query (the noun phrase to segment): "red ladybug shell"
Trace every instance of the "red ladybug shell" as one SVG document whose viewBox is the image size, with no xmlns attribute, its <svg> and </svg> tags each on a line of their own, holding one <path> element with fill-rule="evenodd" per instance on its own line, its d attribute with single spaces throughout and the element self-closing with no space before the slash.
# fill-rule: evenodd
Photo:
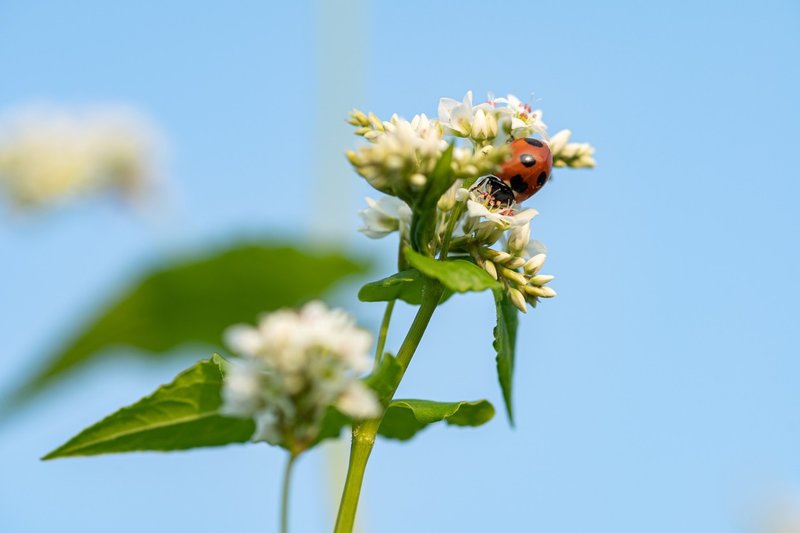
<svg viewBox="0 0 800 533">
<path fill-rule="evenodd" d="M 511 144 L 512 157 L 501 167 L 498 177 L 510 187 L 514 192 L 516 202 L 521 202 L 531 197 L 543 187 L 550 177 L 552 169 L 552 154 L 547 144 L 539 139 L 531 138 L 515 139 Z"/>
</svg>

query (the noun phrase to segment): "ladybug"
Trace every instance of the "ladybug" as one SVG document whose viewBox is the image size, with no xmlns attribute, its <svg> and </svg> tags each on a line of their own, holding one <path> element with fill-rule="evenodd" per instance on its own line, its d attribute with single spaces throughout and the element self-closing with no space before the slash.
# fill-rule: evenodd
<svg viewBox="0 0 800 533">
<path fill-rule="evenodd" d="M 511 142 L 512 157 L 502 166 L 498 176 L 513 192 L 515 201 L 519 203 L 529 198 L 539 191 L 547 182 L 550 178 L 553 164 L 550 148 L 545 142 L 534 138 L 521 138 Z"/>
</svg>

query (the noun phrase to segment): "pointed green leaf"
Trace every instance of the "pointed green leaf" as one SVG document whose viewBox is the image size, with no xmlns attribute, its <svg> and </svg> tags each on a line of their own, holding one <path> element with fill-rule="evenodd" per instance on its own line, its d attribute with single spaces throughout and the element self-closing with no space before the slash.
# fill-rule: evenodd
<svg viewBox="0 0 800 533">
<path fill-rule="evenodd" d="M 379 429 L 379 434 L 387 438 L 402 440 L 407 440 L 431 424 L 443 421 L 449 425 L 477 427 L 484 424 L 493 418 L 495 411 L 493 406 L 486 400 L 482 400 L 470 402 L 438 402 L 426 400 L 414 400 L 402 399 L 392 401 L 387 409 Z"/>
<path fill-rule="evenodd" d="M 471 262 L 462 259 L 443 261 L 439 261 L 415 252 L 409 248 L 405 248 L 405 255 L 409 264 L 426 276 L 438 280 L 447 288 L 456 292 L 482 291 L 488 289 L 497 289 L 501 287 L 500 283 L 483 270 Z"/>
<path fill-rule="evenodd" d="M 435 207 L 439 199 L 452 185 L 456 179 L 451 165 L 454 145 L 450 144 L 444 152 L 426 181 L 425 187 L 411 207 L 413 214 L 410 232 L 413 245 L 415 250 L 429 254 L 428 245 L 432 240 L 435 229 L 436 215 Z"/>
<path fill-rule="evenodd" d="M 495 290 L 494 294 L 496 306 L 497 322 L 494 332 L 494 340 L 493 344 L 496 354 L 498 377 L 501 387 L 509 421 L 513 427 L 512 386 L 515 357 L 515 351 L 518 320 L 518 310 L 508 298 L 504 290 Z"/>
<path fill-rule="evenodd" d="M 134 348 L 137 355 L 160 356 L 185 344 L 208 345 L 211 350 L 219 348 L 224 329 L 237 322 L 252 321 L 260 313 L 283 307 L 294 306 L 319 296 L 344 277 L 365 271 L 365 266 L 339 254 L 310 254 L 293 248 L 259 244 L 246 244 L 173 263 L 144 275 L 98 313 L 97 318 L 84 324 L 70 342 L 62 344 L 63 349 L 53 355 L 39 372 L 6 400 L 6 409 L 27 400 L 53 381 L 77 367 L 115 348 Z"/>
<path fill-rule="evenodd" d="M 413 305 L 419 305 L 421 302 L 422 284 L 423 277 L 419 271 L 415 270 L 407 270 L 377 281 L 368 283 L 361 288 L 358 294 L 359 300 L 366 302 L 377 302 L 397 300 L 401 300 Z"/>
<path fill-rule="evenodd" d="M 92 425 L 43 458 L 47 459 L 138 451 L 169 451 L 247 442 L 256 430 L 252 419 L 229 418 L 218 414 L 222 400 L 220 395 L 225 363 L 221 357 L 215 355 L 210 359 L 202 361 L 177 376 L 174 381 L 157 389 L 154 393 Z"/>
</svg>

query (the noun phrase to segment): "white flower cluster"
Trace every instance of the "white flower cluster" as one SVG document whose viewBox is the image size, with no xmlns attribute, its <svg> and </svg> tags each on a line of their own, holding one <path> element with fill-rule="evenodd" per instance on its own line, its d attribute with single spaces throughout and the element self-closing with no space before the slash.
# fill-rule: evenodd
<svg viewBox="0 0 800 533">
<path fill-rule="evenodd" d="M 350 116 L 349 123 L 356 126 L 356 133 L 372 143 L 355 151 L 349 150 L 346 155 L 355 169 L 371 186 L 384 193 L 410 201 L 426 185 L 428 177 L 435 167 L 448 145 L 445 134 L 450 132 L 446 124 L 440 120 L 430 119 L 424 114 L 415 115 L 411 122 L 394 115 L 387 121 L 382 121 L 372 113 L 368 115 L 355 109 Z M 451 165 L 453 171 L 459 178 L 467 178 L 496 171 L 508 155 L 505 147 L 484 146 L 480 151 L 458 147 L 454 149 Z"/>
<path fill-rule="evenodd" d="M 468 138 L 480 146 L 496 142 L 503 143 L 511 137 L 518 138 L 537 134 L 547 137 L 547 127 L 542 121 L 542 110 L 533 110 L 529 104 L 522 103 L 515 95 L 509 95 L 505 98 L 496 98 L 490 97 L 488 101 L 474 106 L 472 92 L 468 91 L 461 102 L 447 97 L 440 100 L 438 111 L 440 121 L 446 132 L 458 137 Z"/>
<path fill-rule="evenodd" d="M 374 393 L 357 377 L 372 366 L 368 351 L 372 341 L 370 334 L 356 327 L 353 318 L 341 309 L 330 309 L 320 302 L 310 302 L 299 310 L 280 310 L 263 316 L 256 327 L 241 325 L 231 327 L 226 334 L 226 344 L 242 359 L 233 362 L 223 384 L 223 412 L 228 415 L 254 418 L 257 427 L 252 439 L 300 450 L 311 444 L 318 435 L 320 422 L 328 406 L 333 406 L 352 418 L 361 419 L 379 416 L 381 407 Z"/>
<path fill-rule="evenodd" d="M 158 180 L 157 163 L 158 137 L 154 129 L 142 116 L 130 109 L 119 107 L 98 107 L 80 111 L 41 107 L 19 109 L 0 119 L 0 192 L 4 192 L 14 208 L 27 209 L 63 203 L 75 198 L 105 192 L 116 193 L 130 200 L 136 200 Z"/>
<path fill-rule="evenodd" d="M 568 143 L 572 133 L 570 130 L 563 130 L 552 136 L 549 143 L 553 159 L 554 167 L 590 168 L 594 168 L 596 164 L 595 160 L 593 159 L 594 149 L 592 145 L 588 143 Z"/>
</svg>

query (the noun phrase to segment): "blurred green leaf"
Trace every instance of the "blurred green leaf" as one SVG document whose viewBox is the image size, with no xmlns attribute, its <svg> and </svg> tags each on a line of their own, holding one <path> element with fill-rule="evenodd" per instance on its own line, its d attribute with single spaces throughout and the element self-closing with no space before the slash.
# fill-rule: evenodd
<svg viewBox="0 0 800 533">
<path fill-rule="evenodd" d="M 338 253 L 309 253 L 289 247 L 264 244 L 245 244 L 178 262 L 145 274 L 83 326 L 71 341 L 63 344 L 63 348 L 52 356 L 40 371 L 6 400 L 6 409 L 27 400 L 63 374 L 114 348 L 129 347 L 138 349 L 137 355 L 158 356 L 186 344 L 205 345 L 212 349 L 220 348 L 222 332 L 236 322 L 253 322 L 260 313 L 283 307 L 291 307 L 320 296 L 344 277 L 366 271 L 365 265 Z"/>
<path fill-rule="evenodd" d="M 426 276 L 440 281 L 446 288 L 456 292 L 482 291 L 488 289 L 497 289 L 501 287 L 500 283 L 479 267 L 468 261 L 459 259 L 455 260 L 439 261 L 415 252 L 409 248 L 405 248 L 405 253 L 408 264 L 418 270 Z"/>
<path fill-rule="evenodd" d="M 426 400 L 412 400 L 403 399 L 392 401 L 387 409 L 379 429 L 379 434 L 387 438 L 402 440 L 407 440 L 431 424 L 443 421 L 450 425 L 476 427 L 484 424 L 493 418 L 495 411 L 493 406 L 487 400 L 452 402 L 438 402 Z"/>
<path fill-rule="evenodd" d="M 433 254 L 429 247 L 433 239 L 435 230 L 437 210 L 435 208 L 440 198 L 450 187 L 455 181 L 455 176 L 451 165 L 454 145 L 450 144 L 444 152 L 431 173 L 428 177 L 424 188 L 411 207 L 413 214 L 410 230 L 411 239 L 415 250 L 427 255 Z"/>
<path fill-rule="evenodd" d="M 496 352 L 496 357 L 498 376 L 509 420 L 512 426 L 514 425 L 512 402 L 512 385 L 515 360 L 515 351 L 518 321 L 518 310 L 508 298 L 504 290 L 494 290 L 494 296 L 496 305 L 497 323 L 494 329 L 494 340 L 493 345 Z"/>
<path fill-rule="evenodd" d="M 42 458 L 46 460 L 58 458 L 138 451 L 169 451 L 247 442 L 256 430 L 252 419 L 229 418 L 220 415 L 218 411 L 222 401 L 220 393 L 226 361 L 216 355 L 210 359 L 202 361 L 177 376 L 170 384 L 159 387 L 153 394 L 119 410 L 106 418 L 84 430 L 61 446 Z"/>
</svg>

